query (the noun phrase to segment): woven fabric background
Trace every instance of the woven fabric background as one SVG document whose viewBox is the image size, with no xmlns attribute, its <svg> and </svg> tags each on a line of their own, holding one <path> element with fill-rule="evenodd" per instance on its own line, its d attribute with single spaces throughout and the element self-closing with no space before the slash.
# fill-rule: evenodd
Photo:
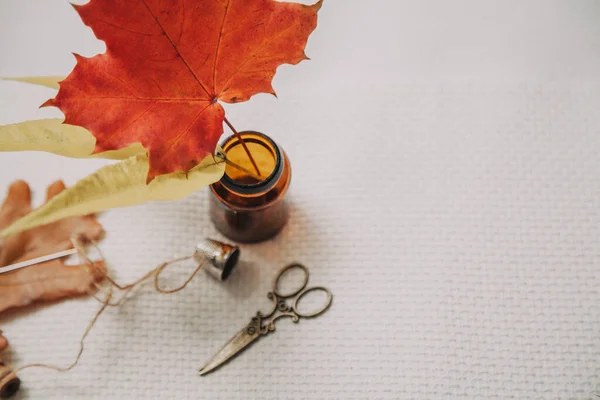
<svg viewBox="0 0 600 400">
<path fill-rule="evenodd" d="M 290 223 L 277 238 L 266 243 L 242 246 L 242 263 L 225 285 L 202 274 L 184 291 L 167 297 L 144 289 L 122 308 L 107 310 L 89 336 L 80 366 L 66 375 L 43 370 L 23 371 L 21 399 L 191 398 L 222 399 L 600 399 L 600 7 L 595 1 L 466 2 L 352 1 L 327 0 L 307 50 L 312 61 L 280 69 L 274 83 L 280 99 L 259 95 L 248 103 L 227 107 L 229 118 L 240 129 L 256 129 L 271 135 L 285 148 L 293 165 Z M 204 190 L 178 202 L 156 203 L 108 211 L 100 216 L 108 235 L 101 245 L 115 277 L 122 282 L 132 281 L 163 260 L 191 253 L 200 237 L 220 238 L 207 217 L 207 194 Z M 73 65 L 70 50 L 89 55 L 104 49 L 64 1 L 2 0 L 0 14 L 0 76 L 67 74 Z M 332 308 L 318 319 L 279 323 L 276 330 L 213 375 L 198 378 L 197 371 L 259 309 L 268 309 L 267 294 L 277 269 L 292 261 L 301 261 L 311 269 L 311 284 L 328 286 L 335 295 Z M 0 327 L 11 342 L 10 361 L 17 366 L 34 361 L 68 365 L 76 353 L 78 339 L 99 305 L 90 298 L 0 316 Z M 73 160 L 42 153 L 5 153 L 0 156 L 0 188 L 21 177 L 33 185 L 39 205 L 45 186 L 58 177 L 71 184 L 106 162 L 98 160 Z M 36 110 L 54 91 L 12 82 L 0 82 L 0 124 L 61 114 L 54 110 Z M 185 264 L 170 271 L 164 284 L 177 285 L 195 266 Z"/>
</svg>

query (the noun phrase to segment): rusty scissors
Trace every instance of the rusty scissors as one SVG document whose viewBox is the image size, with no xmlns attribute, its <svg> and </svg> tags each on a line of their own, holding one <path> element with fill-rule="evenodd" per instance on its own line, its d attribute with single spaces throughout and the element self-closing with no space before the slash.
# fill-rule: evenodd
<svg viewBox="0 0 600 400">
<path fill-rule="evenodd" d="M 216 369 L 246 348 L 258 339 L 269 334 L 275 330 L 275 323 L 279 318 L 290 317 L 295 324 L 302 318 L 312 318 L 320 315 L 328 309 L 332 302 L 333 295 L 327 288 L 320 286 L 306 288 L 309 277 L 309 271 L 303 264 L 292 264 L 283 268 L 276 276 L 273 285 L 273 291 L 268 293 L 267 297 L 274 302 L 272 311 L 264 316 L 259 310 L 249 323 L 241 330 L 199 371 L 199 375 L 204 375 Z M 326 299 L 321 307 L 311 312 L 301 312 L 298 307 L 300 301 L 307 293 L 318 291 L 326 293 Z M 300 269 L 304 276 L 303 280 L 292 292 L 283 294 L 280 289 L 281 279 L 291 269 Z M 286 300 L 292 298 L 293 303 L 289 305 Z"/>
</svg>

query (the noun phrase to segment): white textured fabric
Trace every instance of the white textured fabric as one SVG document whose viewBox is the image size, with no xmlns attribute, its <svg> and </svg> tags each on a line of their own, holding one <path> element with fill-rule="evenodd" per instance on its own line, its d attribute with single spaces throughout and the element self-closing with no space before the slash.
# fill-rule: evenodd
<svg viewBox="0 0 600 400">
<path fill-rule="evenodd" d="M 280 69 L 274 83 L 280 100 L 260 95 L 248 103 L 227 107 L 229 118 L 239 129 L 256 129 L 271 135 L 285 148 L 293 164 L 292 217 L 282 234 L 270 242 L 242 247 L 242 264 L 226 284 L 218 284 L 202 274 L 182 293 L 164 297 L 145 289 L 122 308 L 108 310 L 91 333 L 80 365 L 67 375 L 41 370 L 23 371 L 22 399 L 130 398 L 227 399 L 600 399 L 600 51 L 600 4 L 593 1 L 435 2 L 326 0 L 307 51 L 313 61 Z M 151 204 L 105 212 L 100 218 L 109 234 L 102 245 L 114 275 L 122 282 L 131 281 L 164 259 L 188 254 L 200 237 L 220 237 L 207 218 L 207 197 L 204 191 L 177 202 Z M 0 6 L 0 76 L 66 74 L 73 65 L 70 50 L 89 56 L 103 49 L 64 0 L 3 0 Z M 328 286 L 335 295 L 333 307 L 319 318 L 292 323 L 282 320 L 275 331 L 214 374 L 198 378 L 196 370 L 259 310 L 269 306 L 266 296 L 277 269 L 292 261 L 304 262 L 311 270 L 311 284 Z M 86 298 L 3 316 L 0 325 L 11 343 L 10 360 L 16 365 L 31 362 L 70 363 L 77 350 L 77 342 L 98 304 Z M 39 153 L 0 154 L 0 188 L 21 177 L 29 181 L 42 199 L 43 187 L 60 176 L 70 184 L 104 163 L 98 160 L 72 160 Z M 0 124 L 52 115 L 57 111 L 36 109 L 53 91 L 4 81 L 0 85 Z M 193 268 L 192 264 L 171 273 L 167 283 L 174 284 Z"/>
</svg>

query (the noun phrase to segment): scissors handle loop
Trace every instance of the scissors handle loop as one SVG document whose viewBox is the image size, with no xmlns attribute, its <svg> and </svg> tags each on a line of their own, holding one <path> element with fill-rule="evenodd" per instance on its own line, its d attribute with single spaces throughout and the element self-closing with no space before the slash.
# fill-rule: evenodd
<svg viewBox="0 0 600 400">
<path fill-rule="evenodd" d="M 307 268 L 301 264 L 295 263 L 287 266 L 282 269 L 277 275 L 274 282 L 273 291 L 275 295 L 283 299 L 292 297 L 298 294 L 304 289 L 308 282 L 309 276 L 309 272 Z M 294 292 L 284 294 L 280 292 L 279 286 L 281 278 L 289 271 L 293 269 L 299 269 L 303 271 L 304 277 L 302 284 L 293 291 Z"/>
<path fill-rule="evenodd" d="M 293 312 L 300 317 L 305 318 L 310 318 L 315 317 L 320 315 L 327 310 L 330 306 L 332 302 L 332 294 L 327 288 L 320 286 L 316 286 L 303 290 L 295 299 L 293 303 L 292 308 Z M 298 308 L 298 304 L 303 297 L 304 296 L 313 291 L 320 291 L 324 292 L 327 296 L 327 298 L 323 306 L 319 309 L 310 313 L 302 313 Z"/>
</svg>

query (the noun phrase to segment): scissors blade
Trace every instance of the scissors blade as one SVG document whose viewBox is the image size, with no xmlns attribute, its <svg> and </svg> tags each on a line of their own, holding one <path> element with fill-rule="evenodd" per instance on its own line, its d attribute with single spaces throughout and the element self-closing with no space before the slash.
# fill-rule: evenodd
<svg viewBox="0 0 600 400">
<path fill-rule="evenodd" d="M 248 334 L 246 327 L 232 337 L 230 341 L 198 372 L 202 376 L 216 369 L 251 344 L 260 337 L 260 329 L 253 335 Z"/>
</svg>

